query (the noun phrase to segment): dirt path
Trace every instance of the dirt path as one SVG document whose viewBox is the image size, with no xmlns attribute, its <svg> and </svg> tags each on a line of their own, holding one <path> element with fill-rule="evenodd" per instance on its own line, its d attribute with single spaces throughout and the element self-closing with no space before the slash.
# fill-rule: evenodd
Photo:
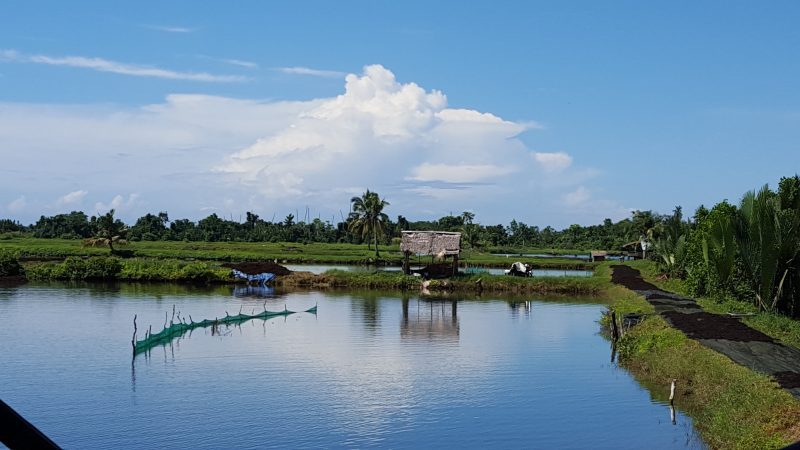
<svg viewBox="0 0 800 450">
<path fill-rule="evenodd" d="M 622 265 L 613 265 L 612 282 L 621 285 L 642 295 L 669 324 L 705 346 L 725 355 L 738 364 L 772 376 L 781 386 L 800 399 L 800 349 L 787 346 L 775 341 L 770 337 L 744 324 L 735 317 L 704 312 L 694 300 L 661 290 L 654 285 L 643 280 L 638 270 Z"/>
</svg>

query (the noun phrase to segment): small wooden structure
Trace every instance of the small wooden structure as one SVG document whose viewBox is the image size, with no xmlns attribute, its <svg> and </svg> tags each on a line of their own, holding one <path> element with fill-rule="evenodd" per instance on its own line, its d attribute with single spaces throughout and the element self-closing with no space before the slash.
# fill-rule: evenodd
<svg viewBox="0 0 800 450">
<path fill-rule="evenodd" d="M 607 255 L 608 252 L 604 251 L 591 251 L 591 261 L 594 262 L 603 261 L 606 259 Z"/>
<path fill-rule="evenodd" d="M 458 273 L 458 260 L 460 253 L 460 243 L 461 233 L 455 232 L 423 231 L 402 231 L 400 249 L 404 253 L 403 268 L 404 273 L 410 274 L 410 256 L 413 254 L 419 256 L 430 256 L 433 258 L 445 259 L 452 256 L 452 264 L 447 264 L 449 275 L 454 275 Z M 441 273 L 441 271 L 437 271 L 437 275 L 448 275 L 448 273 Z"/>
<path fill-rule="evenodd" d="M 632 259 L 642 259 L 644 255 L 643 256 L 643 251 L 641 241 L 633 241 L 622 246 L 621 249 L 626 254 L 624 255 Z"/>
</svg>

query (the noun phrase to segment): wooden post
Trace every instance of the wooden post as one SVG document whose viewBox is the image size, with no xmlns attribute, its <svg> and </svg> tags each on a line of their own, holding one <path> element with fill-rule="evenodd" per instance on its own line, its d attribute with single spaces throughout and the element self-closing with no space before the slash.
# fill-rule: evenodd
<svg viewBox="0 0 800 450">
<path fill-rule="evenodd" d="M 137 329 L 136 318 L 137 320 L 137 316 L 136 313 L 133 320 L 134 328 L 134 332 L 132 337 L 132 341 L 131 341 L 133 349 L 134 354 L 135 354 L 136 344 L 135 346 L 136 341 Z"/>
<path fill-rule="evenodd" d="M 457 275 L 458 273 L 458 254 L 454 255 L 453 256 L 452 275 L 453 276 Z"/>
<path fill-rule="evenodd" d="M 670 392 L 670 398 L 669 396 L 670 405 L 674 404 L 673 403 L 676 385 L 676 379 L 672 379 L 671 381 Z"/>
<path fill-rule="evenodd" d="M 613 309 L 611 312 L 611 317 L 610 315 L 611 320 L 612 336 L 614 341 L 616 341 L 619 337 L 619 331 L 617 326 L 616 315 L 615 311 Z"/>
<path fill-rule="evenodd" d="M 410 256 L 410 252 L 406 251 L 404 252 L 403 267 L 403 271 L 405 275 L 410 275 L 410 265 L 409 260 Z"/>
</svg>

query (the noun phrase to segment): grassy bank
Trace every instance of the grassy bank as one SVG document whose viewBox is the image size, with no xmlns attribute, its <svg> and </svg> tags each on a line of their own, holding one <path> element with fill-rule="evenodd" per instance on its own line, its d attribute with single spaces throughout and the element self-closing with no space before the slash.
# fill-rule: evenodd
<svg viewBox="0 0 800 450">
<path fill-rule="evenodd" d="M 121 253 L 131 257 L 158 259 L 193 259 L 207 261 L 253 261 L 276 260 L 283 263 L 348 264 L 374 264 L 374 249 L 369 249 L 366 245 L 313 243 L 215 242 L 153 241 L 133 242 L 119 249 Z M 0 250 L 5 249 L 13 252 L 26 260 L 63 259 L 70 256 L 109 256 L 109 249 L 100 247 L 83 247 L 81 240 L 59 239 L 41 239 L 29 237 L 11 236 L 0 240 Z M 506 267 L 518 260 L 530 263 L 537 268 L 572 269 L 592 269 L 593 263 L 567 258 L 506 257 L 466 248 L 462 253 L 461 261 L 463 265 L 483 267 Z M 390 246 L 380 246 L 381 264 L 399 265 L 403 262 L 398 245 Z M 427 257 L 412 260 L 412 264 L 428 264 L 431 259 Z"/>
<path fill-rule="evenodd" d="M 52 280 L 89 281 L 158 281 L 200 283 L 216 283 L 232 281 L 229 270 L 206 262 L 190 262 L 175 260 L 122 259 L 114 257 L 93 257 L 89 258 L 69 257 L 62 262 L 28 263 L 24 265 L 26 277 L 31 280 L 47 281 Z"/>
<path fill-rule="evenodd" d="M 601 277 L 537 277 L 531 278 L 485 275 L 462 275 L 447 279 L 430 281 L 427 287 L 429 291 L 446 291 L 464 293 L 510 293 L 593 295 L 604 295 L 609 283 Z M 398 272 L 378 272 L 374 273 L 331 270 L 319 275 L 300 272 L 276 280 L 277 285 L 289 287 L 308 287 L 312 288 L 343 287 L 381 289 L 421 289 L 422 281 L 419 277 L 407 276 Z"/>
<path fill-rule="evenodd" d="M 212 261 L 142 258 L 122 258 L 106 256 L 70 256 L 61 261 L 28 261 L 23 264 L 27 279 L 44 281 L 50 280 L 154 281 L 204 283 L 231 283 L 236 281 L 230 275 L 230 269 L 221 267 L 220 262 Z M 528 278 L 486 275 L 459 275 L 446 280 L 432 280 L 428 286 L 429 291 L 505 293 L 526 294 L 605 295 L 606 291 L 613 288 L 608 280 L 607 269 L 601 269 L 595 277 L 538 277 Z M 320 275 L 300 271 L 275 280 L 277 286 L 315 288 L 338 287 L 380 289 L 420 290 L 423 281 L 418 277 L 407 276 L 399 272 L 373 272 L 332 270 Z"/>
<path fill-rule="evenodd" d="M 668 401 L 670 380 L 677 379 L 675 406 L 691 415 L 704 440 L 713 448 L 728 448 L 755 449 L 779 448 L 800 439 L 800 402 L 767 377 L 736 364 L 726 357 L 702 346 L 666 324 L 660 317 L 653 316 L 629 331 L 619 342 L 618 348 L 621 365 L 633 373 L 637 379 L 649 389 L 656 399 L 664 402 Z"/>
</svg>

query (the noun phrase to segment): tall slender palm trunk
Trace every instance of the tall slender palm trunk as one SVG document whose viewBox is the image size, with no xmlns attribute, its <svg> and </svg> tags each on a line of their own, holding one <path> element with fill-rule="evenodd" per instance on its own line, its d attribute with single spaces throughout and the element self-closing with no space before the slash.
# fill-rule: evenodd
<svg viewBox="0 0 800 450">
<path fill-rule="evenodd" d="M 378 239 L 378 235 L 376 227 L 375 219 L 373 219 L 373 227 L 372 225 L 373 230 L 375 249 L 375 253 L 376 263 L 379 258 Z"/>
</svg>

